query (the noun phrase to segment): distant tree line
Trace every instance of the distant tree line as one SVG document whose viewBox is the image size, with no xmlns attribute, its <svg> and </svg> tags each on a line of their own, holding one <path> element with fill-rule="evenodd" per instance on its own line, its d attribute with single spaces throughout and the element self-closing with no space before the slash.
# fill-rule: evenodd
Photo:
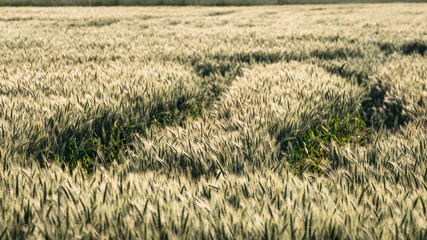
<svg viewBox="0 0 427 240">
<path fill-rule="evenodd" d="M 427 0 L 0 0 L 0 6 L 188 6 L 192 5 L 209 6 L 241 6 L 264 5 L 274 5 L 297 4 L 316 4 L 339 3 L 379 3 L 402 2 L 427 2 Z"/>
</svg>

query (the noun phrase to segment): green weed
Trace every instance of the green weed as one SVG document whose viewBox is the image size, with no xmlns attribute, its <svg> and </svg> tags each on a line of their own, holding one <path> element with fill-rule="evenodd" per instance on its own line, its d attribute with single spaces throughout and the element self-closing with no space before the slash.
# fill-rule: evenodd
<svg viewBox="0 0 427 240">
<path fill-rule="evenodd" d="M 334 145 L 339 148 L 341 148 L 348 144 L 353 146 L 360 145 L 362 146 L 366 144 L 370 132 L 359 114 L 348 114 L 342 118 L 333 118 L 325 125 L 318 125 L 311 128 L 300 137 L 293 141 L 288 142 L 288 145 L 285 150 L 286 156 L 295 170 L 300 174 L 304 173 L 305 171 L 323 173 L 324 173 L 324 165 L 330 165 L 333 160 L 332 146 Z"/>
</svg>

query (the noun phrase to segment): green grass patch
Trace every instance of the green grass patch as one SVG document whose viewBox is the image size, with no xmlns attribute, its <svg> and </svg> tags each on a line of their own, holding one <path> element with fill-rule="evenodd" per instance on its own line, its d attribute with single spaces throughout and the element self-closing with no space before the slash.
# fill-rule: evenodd
<svg viewBox="0 0 427 240">
<path fill-rule="evenodd" d="M 320 124 L 314 127 L 312 127 L 300 137 L 288 143 L 285 152 L 289 161 L 297 173 L 309 172 L 324 173 L 324 167 L 333 161 L 332 150 L 333 144 L 341 148 L 348 144 L 355 144 L 364 145 L 367 141 L 370 130 L 369 130 L 359 114 L 348 114 L 342 118 L 339 117 L 333 118 L 326 124 Z"/>
<path fill-rule="evenodd" d="M 82 141 L 78 141 L 74 138 L 66 144 L 64 151 L 61 155 L 57 154 L 56 156 L 50 155 L 51 159 L 53 156 L 59 164 L 64 167 L 67 165 L 72 171 L 80 162 L 84 171 L 88 174 L 93 174 L 95 161 L 102 162 L 103 165 L 108 168 L 115 161 L 119 160 L 120 154 L 127 153 L 127 148 L 134 133 L 144 131 L 141 129 L 138 130 L 134 125 L 120 125 L 117 120 L 109 130 L 109 134 L 106 139 L 102 139 L 102 137 L 95 134 L 90 139 L 86 139 Z"/>
</svg>

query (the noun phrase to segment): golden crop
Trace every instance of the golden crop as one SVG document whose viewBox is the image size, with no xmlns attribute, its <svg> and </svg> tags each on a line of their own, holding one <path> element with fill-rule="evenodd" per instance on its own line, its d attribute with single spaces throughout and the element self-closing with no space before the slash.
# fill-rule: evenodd
<svg viewBox="0 0 427 240">
<path fill-rule="evenodd" d="M 0 239 L 33 238 L 89 238 L 288 239 L 386 239 L 395 238 L 424 239 L 427 235 L 427 20 L 427 4 L 376 4 L 360 5 L 229 7 L 225 8 L 190 7 L 38 8 L 0 8 Z"/>
</svg>

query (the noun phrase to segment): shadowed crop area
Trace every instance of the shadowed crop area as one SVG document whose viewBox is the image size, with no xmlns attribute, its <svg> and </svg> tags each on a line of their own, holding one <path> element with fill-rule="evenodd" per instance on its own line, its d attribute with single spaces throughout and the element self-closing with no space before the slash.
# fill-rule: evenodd
<svg viewBox="0 0 427 240">
<path fill-rule="evenodd" d="M 0 239 L 40 238 L 53 239 L 394 239 L 427 239 L 427 4 L 347 4 L 318 6 L 198 7 L 0 8 Z"/>
</svg>

